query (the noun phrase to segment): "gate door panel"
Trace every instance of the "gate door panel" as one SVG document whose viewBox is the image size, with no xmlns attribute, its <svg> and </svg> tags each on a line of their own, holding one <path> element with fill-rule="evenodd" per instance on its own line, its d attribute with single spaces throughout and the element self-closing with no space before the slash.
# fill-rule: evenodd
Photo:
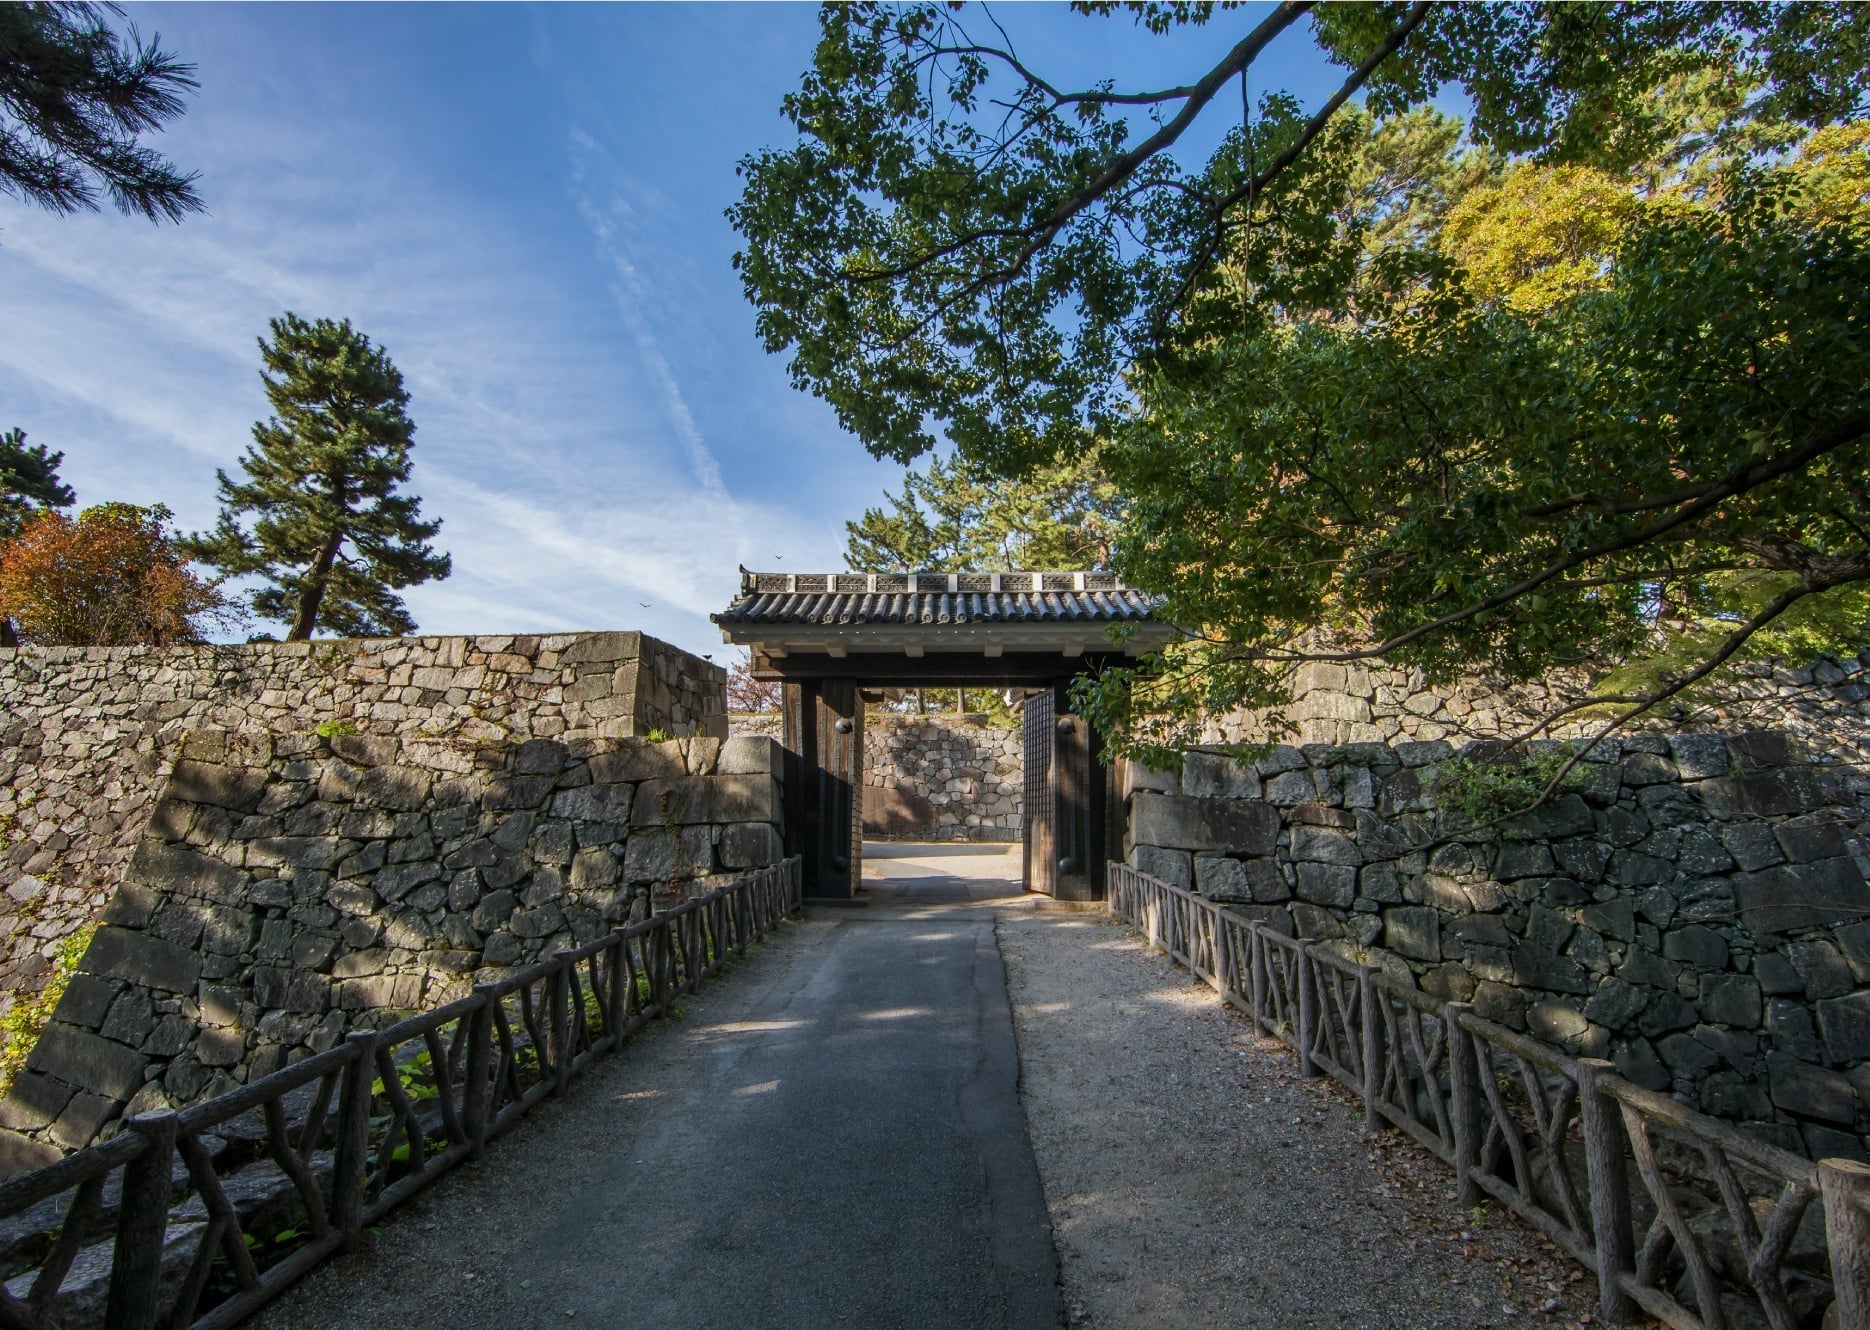
<svg viewBox="0 0 1870 1330">
<path fill-rule="evenodd" d="M 1028 890 L 1054 894 L 1057 876 L 1054 828 L 1053 765 L 1056 745 L 1054 693 L 1051 689 L 1028 693 L 1023 708 L 1024 763 L 1022 813 L 1022 836 L 1024 851 L 1024 881 Z"/>
</svg>

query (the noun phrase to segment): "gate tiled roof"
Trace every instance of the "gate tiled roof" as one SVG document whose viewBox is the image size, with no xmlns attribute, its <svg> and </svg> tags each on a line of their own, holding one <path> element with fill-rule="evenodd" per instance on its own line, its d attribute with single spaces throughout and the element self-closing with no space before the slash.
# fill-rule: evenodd
<svg viewBox="0 0 1870 1330">
<path fill-rule="evenodd" d="M 710 617 L 721 625 L 798 624 L 949 624 L 972 623 L 1042 624 L 1140 622 L 1151 620 L 1155 598 L 1123 585 L 1113 574 L 1100 572 L 1045 572 L 885 574 L 863 573 L 789 574 L 743 571 L 741 592 L 726 610 Z"/>
</svg>

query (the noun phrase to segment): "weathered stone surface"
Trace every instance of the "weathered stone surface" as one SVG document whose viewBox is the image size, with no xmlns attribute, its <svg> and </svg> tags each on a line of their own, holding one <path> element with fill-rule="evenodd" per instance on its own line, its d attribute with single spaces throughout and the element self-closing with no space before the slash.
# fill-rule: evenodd
<svg viewBox="0 0 1870 1330">
<path fill-rule="evenodd" d="M 1780 1052 L 1768 1052 L 1767 1065 L 1773 1103 L 1793 1114 L 1848 1126 L 1854 1122 L 1856 1098 L 1849 1081 L 1841 1075 Z"/>
<path fill-rule="evenodd" d="M 1851 858 L 1838 858 L 1794 867 L 1785 866 L 1735 875 L 1733 880 L 1737 906 L 1747 927 L 1760 932 L 1781 932 L 1857 921 L 1870 913 L 1870 887 Z"/>
<path fill-rule="evenodd" d="M 636 790 L 631 810 L 631 824 L 636 827 L 670 826 L 738 822 L 780 822 L 779 789 L 770 779 L 748 775 L 696 776 L 644 781 Z"/>
<path fill-rule="evenodd" d="M 1204 850 L 1256 855 L 1272 855 L 1281 824 L 1277 811 L 1264 803 L 1200 799 L 1149 792 L 1138 794 L 1132 801 L 1131 834 L 1136 843 L 1188 850 Z"/>
<path fill-rule="evenodd" d="M 1441 957 L 1440 913 L 1429 907 L 1399 907 L 1383 910 L 1385 948 L 1412 959 L 1437 962 Z"/>
<path fill-rule="evenodd" d="M 169 800 L 224 808 L 244 813 L 252 812 L 257 805 L 266 782 L 266 771 L 189 760 L 176 762 L 170 780 L 167 795 Z"/>
<path fill-rule="evenodd" d="M 127 1100 L 142 1084 L 145 1059 L 135 1052 L 100 1036 L 54 1020 L 46 1026 L 27 1063 L 29 1070 L 55 1076 L 68 1083 L 116 1101 Z"/>
<path fill-rule="evenodd" d="M 742 823 L 723 827 L 719 844 L 719 856 L 723 868 L 740 869 L 763 867 L 778 863 L 784 858 L 783 848 L 777 828 L 767 823 Z"/>
<path fill-rule="evenodd" d="M 1243 764 L 1221 754 L 1190 752 L 1184 755 L 1181 783 L 1182 794 L 1199 798 L 1258 798 L 1261 792 L 1260 776 L 1251 764 Z"/>
<path fill-rule="evenodd" d="M 80 962 L 80 969 L 87 973 L 126 981 L 173 993 L 192 993 L 200 976 L 201 966 L 199 957 L 191 951 L 147 934 L 111 927 L 105 927 L 98 930 Z"/>
<path fill-rule="evenodd" d="M 139 845 L 128 869 L 131 880 L 155 892 L 174 893 L 224 900 L 237 898 L 248 876 L 240 869 L 184 846 L 166 844 L 152 839 L 145 839 Z"/>
<path fill-rule="evenodd" d="M 1299 898 L 1315 904 L 1347 910 L 1355 902 L 1357 874 L 1355 869 L 1347 865 L 1311 862 L 1303 862 L 1296 865 L 1296 893 Z"/>
<path fill-rule="evenodd" d="M 1822 1035 L 1827 1055 L 1832 1062 L 1842 1064 L 1870 1057 L 1870 989 L 1850 995 L 1818 1002 L 1816 1008 L 1818 1025 Z"/>
<path fill-rule="evenodd" d="M 1748 1029 L 1759 1026 L 1763 1017 L 1762 995 L 1758 982 L 1746 976 L 1729 974 L 1703 974 L 1700 979 L 1699 1006 L 1704 1019 L 1716 1023 Z"/>
<path fill-rule="evenodd" d="M 551 816 L 581 821 L 628 825 L 630 818 L 631 801 L 635 787 L 627 784 L 596 784 L 560 792 L 552 799 Z"/>
<path fill-rule="evenodd" d="M 1293 826 L 1291 835 L 1290 856 L 1294 861 L 1353 866 L 1362 864 L 1364 856 L 1355 839 L 1342 831 L 1320 826 Z"/>
<path fill-rule="evenodd" d="M 589 762 L 593 783 L 617 783 L 676 778 L 686 774 L 686 760 L 682 745 L 677 742 L 659 743 L 634 742 L 626 743 L 614 750 L 594 755 Z"/>
<path fill-rule="evenodd" d="M 1191 857 L 1188 852 L 1163 848 L 1155 845 L 1138 845 L 1132 857 L 1132 864 L 1138 871 L 1173 885 L 1187 889 L 1193 886 Z"/>
</svg>

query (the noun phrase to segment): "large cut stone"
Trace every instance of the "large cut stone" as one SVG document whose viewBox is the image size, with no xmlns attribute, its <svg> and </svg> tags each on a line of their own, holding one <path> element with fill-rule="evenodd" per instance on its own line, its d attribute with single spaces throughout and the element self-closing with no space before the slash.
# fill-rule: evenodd
<svg viewBox="0 0 1870 1330">
<path fill-rule="evenodd" d="M 1137 845 L 1132 856 L 1132 866 L 1140 872 L 1172 885 L 1187 889 L 1191 886 L 1190 856 L 1187 852 L 1166 849 L 1153 845 Z"/>
<path fill-rule="evenodd" d="M 1131 834 L 1135 843 L 1181 849 L 1270 856 L 1275 850 L 1281 819 L 1275 807 L 1256 802 L 1202 799 L 1151 792 L 1139 792 L 1132 801 Z"/>
<path fill-rule="evenodd" d="M 1817 1017 L 1829 1059 L 1834 1062 L 1842 1063 L 1870 1057 L 1870 990 L 1817 1003 Z"/>
<path fill-rule="evenodd" d="M 1837 858 L 1799 866 L 1780 866 L 1755 873 L 1736 874 L 1733 879 L 1738 909 L 1745 924 L 1756 931 L 1771 932 L 1788 931 L 1856 921 L 1870 912 L 1870 886 L 1851 858 Z"/>
<path fill-rule="evenodd" d="M 631 825 L 643 827 L 743 822 L 777 823 L 781 817 L 778 785 L 770 778 L 754 775 L 686 777 L 645 781 L 637 790 L 631 810 Z"/>
<path fill-rule="evenodd" d="M 1356 891 L 1356 870 L 1348 865 L 1308 862 L 1296 865 L 1296 893 L 1301 899 L 1323 906 L 1347 909 L 1354 903 Z"/>
<path fill-rule="evenodd" d="M 1261 784 L 1258 774 L 1251 765 L 1240 763 L 1223 755 L 1196 751 L 1183 755 L 1182 791 L 1189 796 L 1205 798 L 1257 798 L 1261 792 Z"/>
<path fill-rule="evenodd" d="M 783 857 L 783 849 L 777 829 L 766 823 L 734 824 L 723 829 L 719 845 L 719 853 L 723 867 L 733 869 L 758 868 L 778 863 Z"/>
<path fill-rule="evenodd" d="M 139 884 L 159 890 L 226 901 L 237 900 L 247 877 L 240 869 L 181 845 L 172 845 L 146 838 L 138 845 L 127 876 Z"/>
<path fill-rule="evenodd" d="M 784 749 L 773 739 L 762 736 L 740 736 L 727 739 L 721 747 L 715 769 L 717 773 L 724 775 L 744 774 L 778 777 L 783 774 Z"/>
<path fill-rule="evenodd" d="M 1561 797 L 1527 813 L 1505 821 L 1500 828 L 1501 835 L 1510 840 L 1556 840 L 1587 834 L 1594 830 L 1595 823 L 1591 810 L 1582 797 L 1574 794 Z"/>
<path fill-rule="evenodd" d="M 103 927 L 98 930 L 80 962 L 80 969 L 86 973 L 120 979 L 173 993 L 193 994 L 200 977 L 201 962 L 196 952 L 147 934 L 111 927 Z"/>
<path fill-rule="evenodd" d="M 1429 907 L 1400 907 L 1384 911 L 1384 947 L 1406 957 L 1427 961 L 1438 961 L 1441 956 L 1439 912 Z"/>
<path fill-rule="evenodd" d="M 654 743 L 638 740 L 626 740 L 614 751 L 593 754 L 589 764 L 593 783 L 637 782 L 642 780 L 680 777 L 687 773 L 683 745 L 678 741 Z"/>
<path fill-rule="evenodd" d="M 266 784 L 266 771 L 226 766 L 205 762 L 184 760 L 175 764 L 166 794 L 169 799 L 226 808 L 245 813 L 252 812 L 258 804 Z"/>
<path fill-rule="evenodd" d="M 621 824 L 628 824 L 633 788 L 627 784 L 595 784 L 561 792 L 554 797 L 551 808 L 552 816 L 579 821 Z"/>
<path fill-rule="evenodd" d="M 1360 865 L 1365 857 L 1354 838 L 1342 831 L 1320 826 L 1296 825 L 1292 829 L 1290 855 L 1293 860 L 1335 865 Z"/>
<path fill-rule="evenodd" d="M 47 1025 L 30 1055 L 28 1067 L 118 1102 L 127 1100 L 141 1087 L 146 1060 L 134 1051 L 97 1035 L 55 1021 Z"/>
<path fill-rule="evenodd" d="M 1849 1081 L 1843 1076 L 1780 1052 L 1768 1052 L 1767 1061 L 1773 1102 L 1779 1107 L 1796 1114 L 1848 1126 L 1854 1122 L 1856 1097 Z"/>
<path fill-rule="evenodd" d="M 582 635 L 562 652 L 559 658 L 561 664 L 606 663 L 637 659 L 641 654 L 641 632 L 623 632 L 601 632 Z"/>
</svg>

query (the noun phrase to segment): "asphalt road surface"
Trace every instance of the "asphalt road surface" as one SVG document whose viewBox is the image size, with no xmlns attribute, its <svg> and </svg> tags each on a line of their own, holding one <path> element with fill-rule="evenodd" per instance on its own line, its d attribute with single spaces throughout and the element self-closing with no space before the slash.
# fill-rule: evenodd
<svg viewBox="0 0 1870 1330">
<path fill-rule="evenodd" d="M 261 1316 L 272 1327 L 642 1326 L 955 1330 L 1052 1330 L 1062 1323 L 1057 1257 L 1018 1092 L 1018 1061 L 992 902 L 1018 892 L 1017 884 L 944 875 L 940 857 L 878 862 L 867 909 L 821 907 L 690 1002 L 684 1015 L 580 1079 L 570 1095 L 390 1221 L 374 1248 L 330 1264 Z"/>
</svg>

